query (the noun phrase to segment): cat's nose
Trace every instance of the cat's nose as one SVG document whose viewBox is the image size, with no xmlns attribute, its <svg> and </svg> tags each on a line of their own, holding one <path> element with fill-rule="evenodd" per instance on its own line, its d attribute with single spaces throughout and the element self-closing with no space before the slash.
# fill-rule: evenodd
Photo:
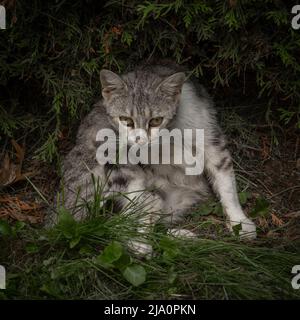
<svg viewBox="0 0 300 320">
<path fill-rule="evenodd" d="M 141 136 L 136 136 L 135 142 L 138 144 L 142 145 L 146 143 L 147 143 L 147 139 L 145 137 Z"/>
<path fill-rule="evenodd" d="M 135 144 L 142 145 L 147 143 L 148 142 L 148 138 L 147 133 L 144 129 L 134 129 L 130 131 L 128 136 L 128 140 L 131 144 Z"/>
</svg>

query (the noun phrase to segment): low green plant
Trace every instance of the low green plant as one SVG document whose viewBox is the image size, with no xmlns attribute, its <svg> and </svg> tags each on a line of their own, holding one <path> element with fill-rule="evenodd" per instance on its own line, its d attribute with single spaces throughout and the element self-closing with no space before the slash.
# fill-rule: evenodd
<svg viewBox="0 0 300 320">
<path fill-rule="evenodd" d="M 188 298 L 203 299 L 288 299 L 300 298 L 299 293 L 291 287 L 291 269 L 300 259 L 299 245 L 282 239 L 280 244 L 273 243 L 270 247 L 270 239 L 258 239 L 255 243 L 249 244 L 225 233 L 215 241 L 200 235 L 198 239 L 178 239 L 168 235 L 167 230 L 159 223 L 146 237 L 155 250 L 151 259 L 146 259 L 135 255 L 126 245 L 129 239 L 142 238 L 137 232 L 137 214 L 147 214 L 143 208 L 133 201 L 130 206 L 134 214 L 112 213 L 108 203 L 96 201 L 93 207 L 98 209 L 90 213 L 85 220 L 76 221 L 70 211 L 61 206 L 58 211 L 58 221 L 56 225 L 46 228 L 35 228 L 23 223 L 10 224 L 4 221 L 0 222 L 0 261 L 7 269 L 7 289 L 0 292 L 1 299 L 169 299 L 184 299 Z M 206 228 L 206 221 L 199 219 L 197 223 L 197 229 Z M 244 191 L 239 197 L 246 199 L 250 195 Z M 264 206 L 259 202 L 259 213 Z"/>
</svg>

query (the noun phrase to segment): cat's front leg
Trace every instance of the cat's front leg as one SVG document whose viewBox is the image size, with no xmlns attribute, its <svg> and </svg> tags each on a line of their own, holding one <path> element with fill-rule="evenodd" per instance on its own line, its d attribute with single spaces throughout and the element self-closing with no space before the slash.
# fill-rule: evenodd
<svg viewBox="0 0 300 320">
<path fill-rule="evenodd" d="M 234 226 L 239 225 L 242 227 L 239 233 L 242 238 L 253 239 L 256 237 L 256 227 L 252 220 L 247 217 L 244 213 L 239 202 L 236 187 L 236 183 L 231 156 L 226 146 L 225 138 L 220 134 L 208 143 L 206 143 L 204 152 L 205 154 L 205 169 L 215 191 L 219 197 L 224 211 L 227 216 L 229 229 L 232 231 Z"/>
<path fill-rule="evenodd" d="M 126 195 L 122 200 L 124 208 L 123 214 L 128 215 L 133 215 L 136 220 L 137 226 L 137 233 L 136 237 L 127 241 L 128 248 L 137 255 L 149 258 L 152 256 L 153 249 L 147 238 L 155 223 L 159 218 L 160 215 L 158 214 L 162 207 L 161 199 L 156 196 L 149 191 L 145 190 L 145 182 L 143 177 L 131 179 L 127 175 L 126 191 Z"/>
<path fill-rule="evenodd" d="M 147 239 L 147 235 L 148 235 L 153 225 L 152 221 L 152 217 L 151 214 L 147 214 L 147 215 L 139 219 L 137 223 L 141 225 L 141 226 L 137 228 L 137 231 L 138 237 L 133 239 L 130 239 L 127 243 L 128 248 L 134 253 L 139 256 L 141 256 L 147 258 L 151 258 L 153 250 L 152 246 Z"/>
</svg>

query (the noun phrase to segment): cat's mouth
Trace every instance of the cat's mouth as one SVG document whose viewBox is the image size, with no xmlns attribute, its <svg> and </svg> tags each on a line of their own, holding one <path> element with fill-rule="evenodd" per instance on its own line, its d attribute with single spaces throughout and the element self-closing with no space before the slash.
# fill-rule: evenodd
<svg viewBox="0 0 300 320">
<path fill-rule="evenodd" d="M 140 139 L 138 138 L 134 141 L 136 142 L 129 141 L 129 140 L 127 141 L 129 146 L 140 147 L 146 147 L 151 145 L 151 140 L 150 142 L 148 138 L 147 140 L 145 139 Z"/>
<path fill-rule="evenodd" d="M 138 137 L 133 141 L 128 139 L 127 142 L 129 146 L 144 147 L 150 147 L 154 145 L 161 144 L 162 140 L 157 137 L 154 137 L 148 136 L 146 137 L 141 137 L 143 138 Z"/>
</svg>

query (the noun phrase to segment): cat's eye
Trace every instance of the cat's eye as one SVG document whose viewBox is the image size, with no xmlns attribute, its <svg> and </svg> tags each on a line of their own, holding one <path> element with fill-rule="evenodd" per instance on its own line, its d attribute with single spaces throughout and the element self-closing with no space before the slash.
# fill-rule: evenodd
<svg viewBox="0 0 300 320">
<path fill-rule="evenodd" d="M 152 127 L 157 127 L 162 124 L 163 120 L 163 117 L 155 117 L 157 118 L 152 118 L 149 123 L 149 126 Z"/>
<path fill-rule="evenodd" d="M 134 127 L 134 121 L 129 117 L 122 116 L 120 117 L 119 118 L 120 121 L 125 123 L 126 125 L 126 126 L 130 127 Z"/>
</svg>

